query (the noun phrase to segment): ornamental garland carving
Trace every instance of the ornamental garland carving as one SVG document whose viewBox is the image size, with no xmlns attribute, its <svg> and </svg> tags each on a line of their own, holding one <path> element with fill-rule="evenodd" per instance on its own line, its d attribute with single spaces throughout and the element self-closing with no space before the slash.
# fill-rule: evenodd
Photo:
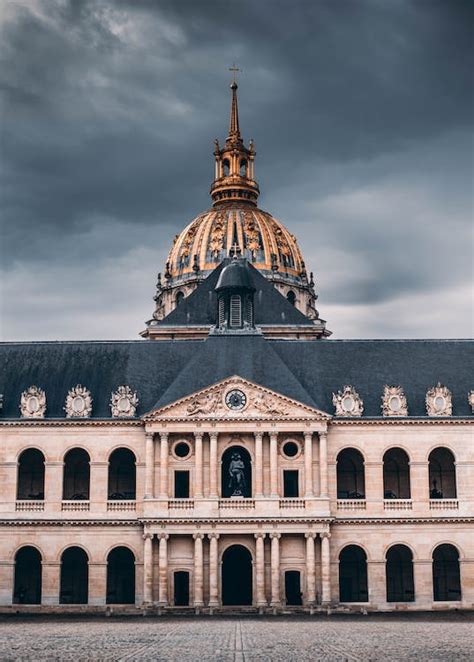
<svg viewBox="0 0 474 662">
<path fill-rule="evenodd" d="M 111 394 L 111 400 L 110 405 L 112 417 L 117 418 L 126 418 L 135 416 L 137 406 L 139 402 L 136 392 L 131 390 L 130 386 L 126 385 L 119 386 L 117 390 Z"/>
<path fill-rule="evenodd" d="M 392 386 L 384 385 L 384 392 L 382 398 L 382 404 L 381 408 L 384 416 L 407 416 L 408 414 L 407 399 L 401 386 Z"/>
<path fill-rule="evenodd" d="M 20 409 L 22 417 L 29 418 L 44 418 L 46 410 L 46 396 L 43 390 L 33 385 L 28 388 L 21 394 Z"/>
<path fill-rule="evenodd" d="M 474 390 L 471 390 L 468 394 L 468 401 L 471 408 L 472 413 L 474 413 Z"/>
<path fill-rule="evenodd" d="M 361 416 L 363 412 L 363 402 L 355 388 L 349 385 L 345 385 L 342 390 L 335 394 L 333 392 L 333 403 L 335 407 L 335 412 L 337 416 L 353 416 L 351 417 Z"/>
<path fill-rule="evenodd" d="M 66 413 L 66 418 L 87 418 L 91 415 L 92 409 L 92 398 L 90 393 L 86 388 L 81 385 L 77 385 L 68 392 L 64 409 Z"/>
<path fill-rule="evenodd" d="M 438 382 L 436 386 L 429 389 L 426 395 L 426 409 L 429 416 L 452 416 L 452 397 L 451 393 L 447 387 Z"/>
</svg>

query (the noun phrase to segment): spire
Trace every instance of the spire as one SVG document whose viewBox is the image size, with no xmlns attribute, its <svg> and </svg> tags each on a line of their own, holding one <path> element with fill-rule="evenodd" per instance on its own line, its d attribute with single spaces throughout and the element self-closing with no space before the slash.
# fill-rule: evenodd
<svg viewBox="0 0 474 662">
<path fill-rule="evenodd" d="M 238 85 L 234 79 L 230 87 L 232 91 L 231 112 L 230 116 L 229 133 L 227 140 L 228 143 L 242 143 L 242 139 L 240 133 L 239 121 L 238 114 L 238 106 L 237 93 Z"/>
</svg>

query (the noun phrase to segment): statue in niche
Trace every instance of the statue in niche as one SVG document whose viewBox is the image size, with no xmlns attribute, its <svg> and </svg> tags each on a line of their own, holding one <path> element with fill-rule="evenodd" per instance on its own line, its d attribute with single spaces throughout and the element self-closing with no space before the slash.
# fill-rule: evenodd
<svg viewBox="0 0 474 662">
<path fill-rule="evenodd" d="M 232 490 L 231 497 L 243 497 L 245 493 L 246 489 L 245 464 L 239 452 L 234 452 L 231 457 L 231 460 L 229 464 L 229 489 Z"/>
</svg>

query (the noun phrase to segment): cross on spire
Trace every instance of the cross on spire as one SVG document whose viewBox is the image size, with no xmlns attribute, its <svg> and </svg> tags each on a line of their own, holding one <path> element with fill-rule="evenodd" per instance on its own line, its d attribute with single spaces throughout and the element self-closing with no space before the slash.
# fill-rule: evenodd
<svg viewBox="0 0 474 662">
<path fill-rule="evenodd" d="M 233 74 L 233 83 L 236 84 L 236 74 L 237 72 L 241 72 L 241 69 L 238 68 L 234 62 L 232 66 L 230 67 L 229 68 L 229 72 L 230 70 Z"/>
</svg>

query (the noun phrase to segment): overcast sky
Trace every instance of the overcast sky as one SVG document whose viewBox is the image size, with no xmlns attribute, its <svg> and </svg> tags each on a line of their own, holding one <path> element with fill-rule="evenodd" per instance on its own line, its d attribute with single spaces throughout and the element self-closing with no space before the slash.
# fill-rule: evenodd
<svg viewBox="0 0 474 662">
<path fill-rule="evenodd" d="M 469 337 L 473 331 L 472 46 L 473 2 L 458 0 L 148 0 L 0 0 L 2 59 L 0 66 L 2 101 L 1 188 L 2 226 L 1 305 L 2 337 L 9 340 L 135 338 L 151 315 L 157 271 L 161 271 L 174 235 L 211 204 L 208 192 L 213 172 L 213 138 L 225 138 L 228 126 L 230 66 L 234 60 L 243 71 L 239 78 L 239 111 L 244 140 L 254 137 L 257 151 L 256 174 L 261 189 L 260 206 L 277 216 L 298 238 L 308 269 L 315 272 L 319 311 L 336 338 L 379 337 Z"/>
</svg>

